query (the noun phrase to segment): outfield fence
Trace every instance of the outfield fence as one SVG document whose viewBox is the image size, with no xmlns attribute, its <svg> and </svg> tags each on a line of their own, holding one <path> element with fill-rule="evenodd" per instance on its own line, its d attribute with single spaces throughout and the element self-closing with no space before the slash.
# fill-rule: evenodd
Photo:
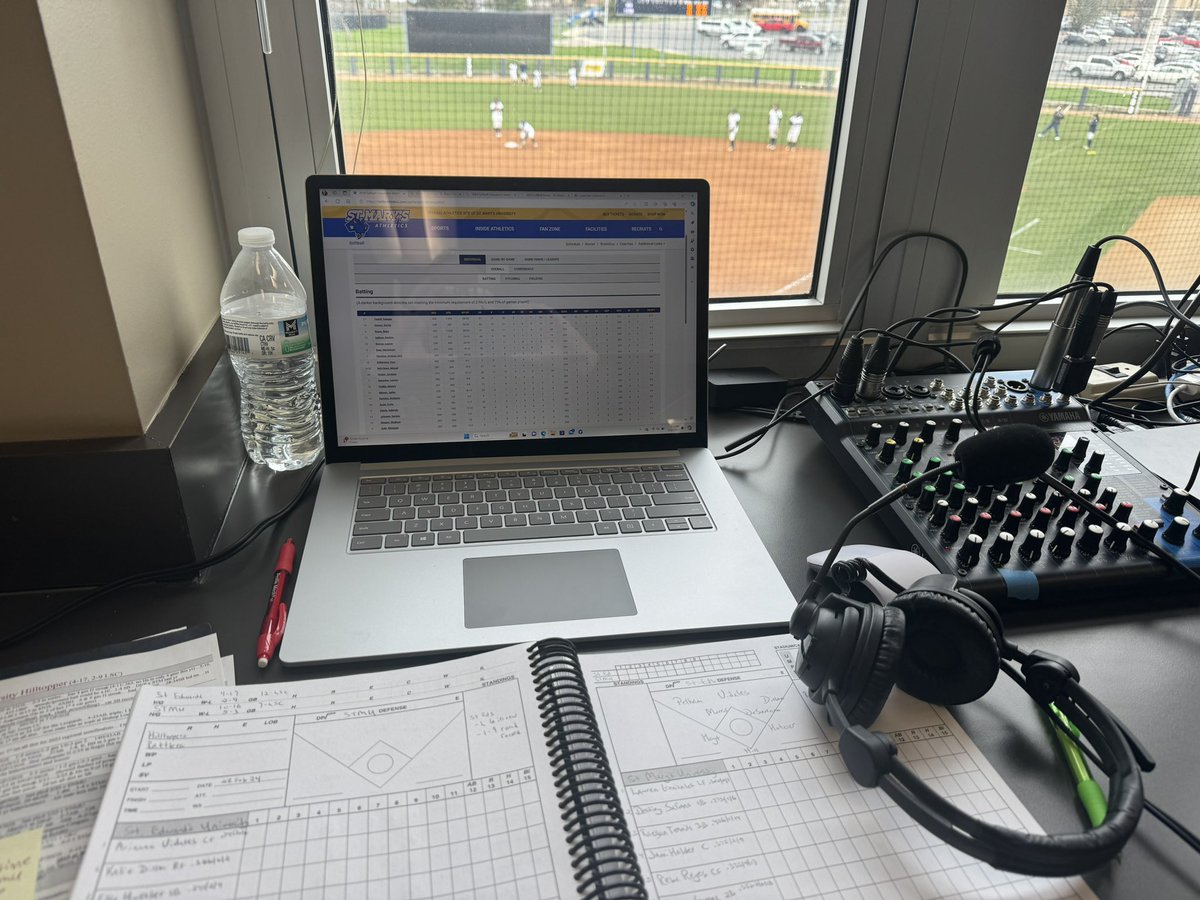
<svg viewBox="0 0 1200 900">
<path fill-rule="evenodd" d="M 334 68 L 337 75 L 353 79 L 396 79 L 445 78 L 511 81 L 508 65 L 526 65 L 526 84 L 537 69 L 544 80 L 562 83 L 568 80 L 570 67 L 576 66 L 579 84 L 600 81 L 694 84 L 747 86 L 764 85 L 774 88 L 813 89 L 835 93 L 840 80 L 840 69 L 832 67 L 779 64 L 760 61 L 720 60 L 697 58 L 659 60 L 611 57 L 604 59 L 604 75 L 601 79 L 579 75 L 584 60 L 601 60 L 599 55 L 580 54 L 576 56 L 521 57 L 487 54 L 413 54 L 396 52 L 334 54 Z"/>
</svg>

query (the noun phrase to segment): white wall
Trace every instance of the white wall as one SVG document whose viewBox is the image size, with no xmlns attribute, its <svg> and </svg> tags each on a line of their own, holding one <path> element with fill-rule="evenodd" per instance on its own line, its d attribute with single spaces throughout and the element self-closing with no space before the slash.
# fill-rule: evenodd
<svg viewBox="0 0 1200 900">
<path fill-rule="evenodd" d="M 165 0 L 37 0 L 65 120 L 141 427 L 148 426 L 219 313 L 218 293 L 227 265 L 206 155 L 207 135 L 202 131 L 182 30 L 185 20 L 176 3 Z"/>
</svg>

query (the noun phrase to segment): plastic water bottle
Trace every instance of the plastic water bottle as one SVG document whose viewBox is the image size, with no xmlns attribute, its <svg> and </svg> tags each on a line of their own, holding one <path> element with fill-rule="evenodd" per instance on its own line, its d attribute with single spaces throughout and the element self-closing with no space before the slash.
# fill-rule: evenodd
<svg viewBox="0 0 1200 900">
<path fill-rule="evenodd" d="M 221 289 L 221 316 L 226 345 L 241 387 L 241 430 L 250 459 L 278 471 L 302 468 L 315 460 L 322 448 L 321 412 L 315 379 L 315 359 L 309 328 L 306 293 L 299 279 L 274 247 L 274 232 L 265 226 L 240 229 L 237 235 L 242 248 Z"/>
</svg>

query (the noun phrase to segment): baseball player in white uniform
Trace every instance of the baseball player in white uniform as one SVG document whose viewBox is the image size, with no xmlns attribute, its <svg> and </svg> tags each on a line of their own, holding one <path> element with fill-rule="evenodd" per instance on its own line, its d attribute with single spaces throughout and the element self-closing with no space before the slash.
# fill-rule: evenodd
<svg viewBox="0 0 1200 900">
<path fill-rule="evenodd" d="M 535 67 L 533 71 L 532 84 L 534 90 L 540 90 L 542 86 L 542 73 L 540 67 Z"/>
<path fill-rule="evenodd" d="M 779 134 L 780 124 L 783 118 L 783 113 L 778 104 L 773 104 L 768 113 L 768 150 L 775 151 Z"/>
<path fill-rule="evenodd" d="M 740 126 L 741 116 L 736 109 L 731 109 L 727 119 L 728 136 L 729 144 L 728 151 L 732 153 L 735 149 L 736 139 Z"/>
<path fill-rule="evenodd" d="M 489 105 L 492 126 L 495 138 L 500 138 L 502 135 L 503 112 L 504 106 L 501 100 L 497 97 Z"/>
<path fill-rule="evenodd" d="M 508 62 L 508 71 L 510 79 L 513 83 L 518 83 L 518 65 L 514 62 Z"/>
<path fill-rule="evenodd" d="M 526 141 L 531 142 L 533 147 L 537 150 L 538 146 L 536 138 L 536 133 L 534 128 L 529 122 L 522 120 L 519 124 L 518 130 L 520 141 L 520 145 L 522 149 L 526 149 Z"/>
<path fill-rule="evenodd" d="M 786 137 L 787 145 L 787 150 L 791 151 L 795 149 L 804 120 L 802 116 L 798 111 L 788 118 L 789 126 Z"/>
<path fill-rule="evenodd" d="M 576 65 L 571 65 L 568 70 L 568 83 L 571 88 L 576 88 L 578 81 L 578 71 Z"/>
</svg>

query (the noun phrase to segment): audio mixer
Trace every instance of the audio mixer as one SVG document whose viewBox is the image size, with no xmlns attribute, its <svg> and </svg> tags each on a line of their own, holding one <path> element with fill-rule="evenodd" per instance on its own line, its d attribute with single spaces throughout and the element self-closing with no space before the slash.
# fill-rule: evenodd
<svg viewBox="0 0 1200 900">
<path fill-rule="evenodd" d="M 875 399 L 840 402 L 826 390 L 804 406 L 807 419 L 869 500 L 905 483 L 913 484 L 902 500 L 879 512 L 899 545 L 929 559 L 941 571 L 958 575 L 961 585 L 983 594 L 1002 610 L 1039 609 L 1117 598 L 1147 600 L 1191 588 L 1184 576 L 1129 539 L 1135 530 L 1193 569 L 1200 569 L 1200 531 L 1184 491 L 1170 488 L 1093 428 L 1085 408 L 1073 398 L 1031 390 L 1026 371 L 988 375 L 979 391 L 979 417 L 986 428 L 1013 423 L 1030 423 L 1046 430 L 1057 447 L 1051 473 L 1120 520 L 1120 527 L 1106 526 L 1093 511 L 1037 481 L 997 486 L 966 484 L 947 472 L 931 484 L 913 481 L 914 475 L 953 460 L 956 444 L 975 433 L 965 414 L 967 375 L 888 377 L 878 384 Z M 821 381 L 808 384 L 811 392 L 827 385 Z"/>
</svg>

